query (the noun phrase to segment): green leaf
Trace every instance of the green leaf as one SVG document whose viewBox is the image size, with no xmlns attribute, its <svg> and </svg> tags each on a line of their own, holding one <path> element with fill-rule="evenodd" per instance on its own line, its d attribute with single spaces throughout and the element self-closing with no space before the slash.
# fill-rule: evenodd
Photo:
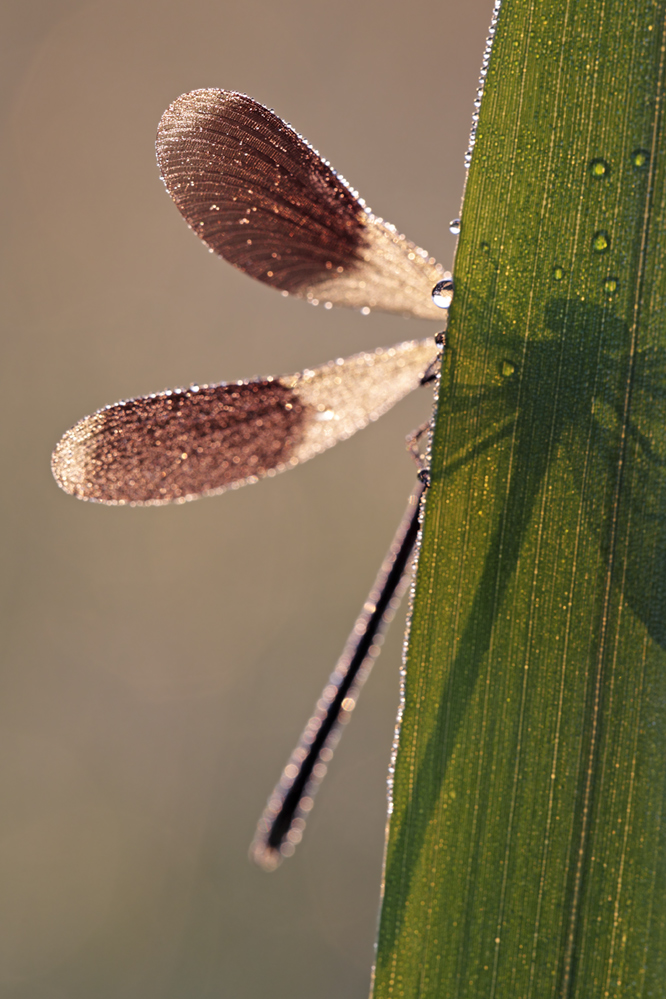
<svg viewBox="0 0 666 999">
<path fill-rule="evenodd" d="M 585 997 L 666 996 L 666 725 L 666 273 L 662 263 L 666 206 L 664 143 L 666 2 L 587 0 L 503 0 L 492 54 L 465 199 L 450 321 L 407 663 L 404 711 L 395 776 L 374 997 Z"/>
</svg>

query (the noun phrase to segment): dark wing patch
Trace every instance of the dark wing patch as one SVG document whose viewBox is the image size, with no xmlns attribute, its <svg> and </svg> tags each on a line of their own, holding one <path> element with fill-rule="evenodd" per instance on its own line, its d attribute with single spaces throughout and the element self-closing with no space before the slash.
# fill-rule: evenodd
<svg viewBox="0 0 666 999">
<path fill-rule="evenodd" d="M 179 97 L 164 114 L 159 125 L 156 146 L 159 166 L 166 188 L 190 226 L 210 248 L 247 274 L 283 291 L 298 295 L 327 277 L 353 269 L 359 262 L 359 251 L 364 241 L 364 207 L 340 178 L 298 134 L 271 111 L 245 95 L 219 90 L 197 90 Z"/>
<path fill-rule="evenodd" d="M 217 491 L 264 476 L 287 463 L 301 438 L 309 410 L 290 389 L 275 381 L 259 380 L 246 383 L 200 387 L 141 397 L 112 405 L 81 421 L 63 437 L 53 455 L 52 466 L 55 477 L 64 490 L 80 498 L 114 504 L 154 504 L 177 501 Z"/>
</svg>

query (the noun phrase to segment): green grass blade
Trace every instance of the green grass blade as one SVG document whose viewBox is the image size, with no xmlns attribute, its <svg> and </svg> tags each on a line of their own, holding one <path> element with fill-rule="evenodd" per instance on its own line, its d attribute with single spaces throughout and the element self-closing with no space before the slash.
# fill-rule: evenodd
<svg viewBox="0 0 666 999">
<path fill-rule="evenodd" d="M 465 200 L 449 332 L 407 663 L 406 696 L 395 779 L 374 995 L 378 997 L 544 997 L 666 996 L 666 724 L 666 325 L 664 103 L 666 90 L 665 1 L 503 0 Z"/>
</svg>

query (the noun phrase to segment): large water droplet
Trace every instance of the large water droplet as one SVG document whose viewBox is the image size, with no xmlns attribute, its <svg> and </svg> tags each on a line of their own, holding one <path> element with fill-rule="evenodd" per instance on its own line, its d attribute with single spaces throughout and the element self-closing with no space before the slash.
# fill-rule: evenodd
<svg viewBox="0 0 666 999">
<path fill-rule="evenodd" d="M 516 365 L 512 362 L 506 359 L 501 362 L 500 369 L 501 375 L 504 377 L 511 377 L 515 373 L 516 369 Z"/>
<path fill-rule="evenodd" d="M 618 286 L 618 278 L 610 276 L 604 280 L 603 284 L 603 288 L 606 293 L 611 294 L 616 293 Z"/>
<path fill-rule="evenodd" d="M 449 278 L 445 278 L 436 284 L 432 291 L 432 298 L 435 305 L 443 309 L 448 309 L 452 303 L 454 285 L 453 280 Z"/>
<path fill-rule="evenodd" d="M 592 251 L 599 254 L 606 253 L 610 248 L 610 236 L 605 230 L 599 230 L 592 237 Z"/>
<path fill-rule="evenodd" d="M 631 161 L 633 166 L 637 169 L 643 169 L 648 165 L 650 156 L 649 151 L 642 149 L 636 149 L 631 155 Z"/>
<path fill-rule="evenodd" d="M 461 226 L 461 222 L 460 218 L 456 218 L 451 220 L 449 224 L 449 230 L 452 234 L 457 235 L 460 233 Z"/>
<path fill-rule="evenodd" d="M 560 281 L 565 277 L 565 272 L 563 268 L 559 266 L 554 266 L 552 274 L 554 281 Z"/>
<path fill-rule="evenodd" d="M 489 243 L 485 241 L 481 241 L 479 245 L 480 250 L 484 253 L 488 253 L 490 251 L 490 247 Z"/>
<path fill-rule="evenodd" d="M 595 158 L 589 162 L 589 172 L 592 177 L 596 179 L 608 178 L 610 175 L 610 165 L 603 158 Z"/>
</svg>

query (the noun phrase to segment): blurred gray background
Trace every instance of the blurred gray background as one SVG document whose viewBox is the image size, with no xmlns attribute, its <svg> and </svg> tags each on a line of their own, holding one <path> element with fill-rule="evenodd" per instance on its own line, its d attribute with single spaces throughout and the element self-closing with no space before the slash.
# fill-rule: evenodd
<svg viewBox="0 0 666 999">
<path fill-rule="evenodd" d="M 337 4 L 258 0 L 4 0 L 0 8 L 2 149 L 3 353 L 2 366 L 3 571 L 0 754 L 0 996 L 15 999 L 222 999 L 366 997 L 376 924 L 385 820 L 385 779 L 396 710 L 404 612 L 397 620 L 329 771 L 296 856 L 268 876 L 245 859 L 257 818 L 359 611 L 415 480 L 403 436 L 430 414 L 431 394 L 424 390 L 347 443 L 288 474 L 227 495 L 174 508 L 133 510 L 83 504 L 59 492 L 50 475 L 49 456 L 60 434 L 79 418 L 109 402 L 171 386 L 289 372 L 370 347 L 437 332 L 433 324 L 311 308 L 253 282 L 210 254 L 185 226 L 159 180 L 152 143 L 161 113 L 182 91 L 217 86 L 245 91 L 278 111 L 345 175 L 375 210 L 450 267 L 455 243 L 447 224 L 458 213 L 464 179 L 463 161 L 491 1 L 340 0 Z"/>
</svg>

